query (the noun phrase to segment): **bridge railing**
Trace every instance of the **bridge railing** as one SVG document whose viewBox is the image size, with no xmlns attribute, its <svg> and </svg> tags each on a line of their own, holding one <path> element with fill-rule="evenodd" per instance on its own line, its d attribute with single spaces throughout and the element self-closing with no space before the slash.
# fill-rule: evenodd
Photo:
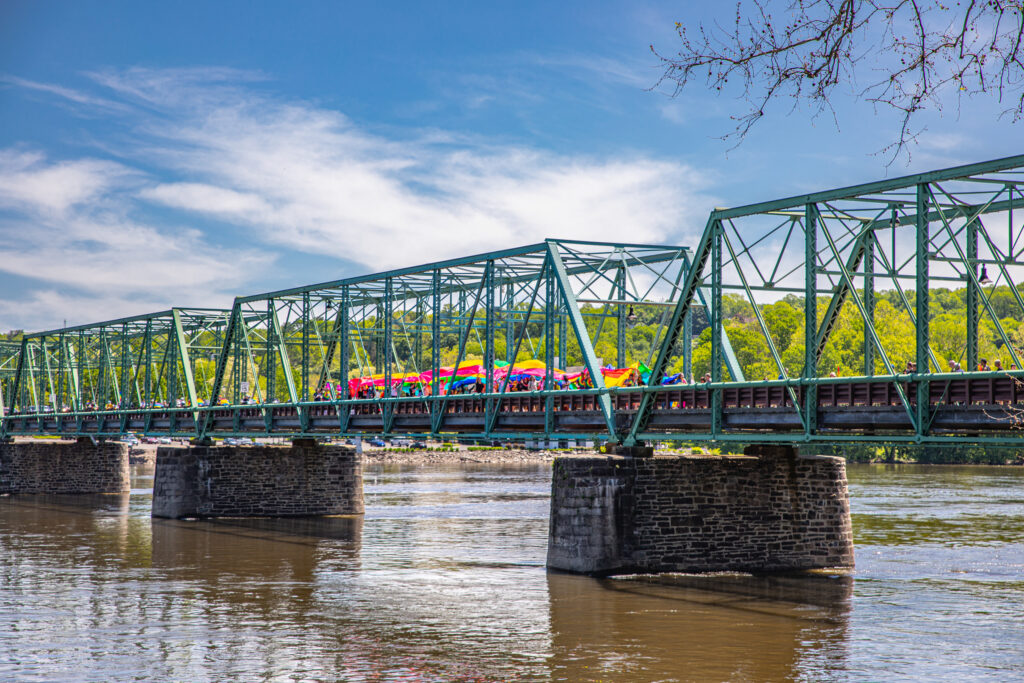
<svg viewBox="0 0 1024 683">
<path fill-rule="evenodd" d="M 606 396 L 620 428 L 626 428 L 635 417 L 644 395 L 650 394 L 656 419 L 646 439 L 685 438 L 706 435 L 715 407 L 715 393 L 720 396 L 721 415 L 726 418 L 719 438 L 747 438 L 763 424 L 778 432 L 801 431 L 800 409 L 812 387 L 816 391 L 818 414 L 845 416 L 823 422 L 823 431 L 857 433 L 867 428 L 850 416 L 864 410 L 888 417 L 873 425 L 880 433 L 903 434 L 914 428 L 903 400 L 916 409 L 918 375 L 898 375 L 877 377 L 794 379 L 747 383 L 727 382 L 651 387 L 499 393 L 237 405 L 135 408 L 55 413 L 51 411 L 16 413 L 3 418 L 7 434 L 114 435 L 126 432 L 195 436 L 205 420 L 211 435 L 300 435 L 305 433 L 349 435 L 406 431 L 427 434 L 452 430 L 484 437 L 499 434 L 552 437 L 567 431 L 586 434 L 595 439 L 611 438 L 600 426 L 601 396 Z M 1024 385 L 1018 372 L 928 375 L 928 409 L 939 432 L 1009 430 L 1024 422 Z M 400 420 L 390 431 L 385 418 Z M 437 423 L 430 421 L 440 413 L 444 417 Z M 455 426 L 444 420 L 458 416 Z"/>
</svg>

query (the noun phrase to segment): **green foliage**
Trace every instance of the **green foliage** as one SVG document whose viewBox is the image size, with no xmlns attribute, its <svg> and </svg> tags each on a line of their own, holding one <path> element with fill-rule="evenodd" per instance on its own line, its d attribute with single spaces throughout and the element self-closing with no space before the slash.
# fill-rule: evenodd
<svg viewBox="0 0 1024 683">
<path fill-rule="evenodd" d="M 788 377 L 801 376 L 804 363 L 804 298 L 792 295 L 760 307 L 767 337 L 749 302 L 740 294 L 724 294 L 722 306 L 724 325 L 739 365 L 747 380 L 774 379 L 780 375 L 779 365 L 771 351 L 769 338 Z M 939 365 L 930 371 L 947 371 L 949 359 L 964 363 L 966 352 L 966 290 L 937 289 L 930 292 L 930 326 L 931 348 Z M 874 330 L 895 372 L 900 372 L 916 355 L 916 334 L 908 306 L 913 310 L 915 293 L 906 291 L 906 304 L 894 289 L 877 293 Z M 842 376 L 865 375 L 865 327 L 858 309 L 850 299 L 846 301 L 818 362 L 818 376 L 826 376 L 832 372 Z M 1004 285 L 991 293 L 992 306 L 1011 344 L 1017 349 L 1024 348 L 1024 317 L 1013 293 Z M 985 307 L 979 307 L 979 355 L 989 359 L 1000 358 L 1008 368 L 1012 359 Z M 708 328 L 696 339 L 693 355 L 693 373 L 699 377 L 710 370 L 711 334 Z M 820 324 L 829 301 L 824 296 L 818 300 L 818 319 Z M 873 372 L 887 372 L 881 356 L 876 351 Z M 683 363 L 677 358 L 671 369 L 678 372 Z"/>
</svg>

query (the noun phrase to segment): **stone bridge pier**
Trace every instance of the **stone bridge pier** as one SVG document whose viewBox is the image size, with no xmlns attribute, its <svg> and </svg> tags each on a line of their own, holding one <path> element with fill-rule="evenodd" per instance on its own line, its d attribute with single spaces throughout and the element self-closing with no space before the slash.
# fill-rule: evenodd
<svg viewBox="0 0 1024 683">
<path fill-rule="evenodd" d="M 311 439 L 296 439 L 290 447 L 260 445 L 253 447 L 216 446 L 160 447 L 157 452 L 152 509 L 152 517 L 173 518 L 254 517 L 288 517 L 362 514 L 364 510 L 361 456 L 351 448 L 321 445 Z"/>
<path fill-rule="evenodd" d="M 554 462 L 547 566 L 552 569 L 599 575 L 630 573 L 741 571 L 756 572 L 853 567 L 854 555 L 845 463 L 841 457 L 799 456 L 791 447 L 763 446 L 749 448 L 743 456 L 684 456 L 559 458 Z"/>
<path fill-rule="evenodd" d="M 127 493 L 130 489 L 129 449 L 127 444 L 110 441 L 95 441 L 89 438 L 80 438 L 74 442 L 51 439 L 39 439 L 21 442 L 0 442 L 0 494 L 108 494 Z"/>
</svg>

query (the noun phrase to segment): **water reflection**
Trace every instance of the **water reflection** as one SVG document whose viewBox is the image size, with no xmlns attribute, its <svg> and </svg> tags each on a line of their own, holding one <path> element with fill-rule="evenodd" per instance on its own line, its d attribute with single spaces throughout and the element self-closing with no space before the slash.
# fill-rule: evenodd
<svg viewBox="0 0 1024 683">
<path fill-rule="evenodd" d="M 627 577 L 600 580 L 545 572 L 550 476 L 548 467 L 370 467 L 365 471 L 367 515 L 363 518 L 243 519 L 200 521 L 150 520 L 151 473 L 135 467 L 130 496 L 0 496 L 0 680 L 416 680 L 772 680 L 1007 679 L 1024 670 L 1019 624 L 1024 605 L 1024 468 L 849 468 L 858 562 L 856 575 Z"/>
<path fill-rule="evenodd" d="M 8 552 L 50 552 L 55 562 L 67 567 L 98 563 L 126 568 L 149 566 L 149 543 L 148 524 L 130 515 L 130 493 L 118 494 L 36 495 L 0 497 L 0 546 Z"/>
<path fill-rule="evenodd" d="M 261 581 L 265 586 L 284 582 L 309 584 L 313 581 L 321 552 L 321 541 L 331 541 L 330 550 L 332 556 L 350 563 L 357 562 L 361 543 L 363 520 L 362 516 L 282 519 L 246 518 L 194 521 L 152 519 L 152 565 L 174 573 L 179 572 L 219 584 L 243 581 Z"/>
<path fill-rule="evenodd" d="M 854 582 L 850 576 L 805 575 L 758 577 L 740 575 L 629 577 L 600 580 L 552 572 L 548 576 L 553 646 L 552 675 L 555 680 L 585 681 L 590 680 L 641 681 L 660 680 L 786 680 L 802 677 L 809 648 L 817 651 L 814 670 L 840 667 L 844 658 L 844 643 Z"/>
</svg>

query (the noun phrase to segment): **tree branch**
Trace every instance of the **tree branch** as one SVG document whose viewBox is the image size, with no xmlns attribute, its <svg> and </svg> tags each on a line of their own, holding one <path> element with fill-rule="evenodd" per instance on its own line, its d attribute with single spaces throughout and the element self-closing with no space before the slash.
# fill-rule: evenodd
<svg viewBox="0 0 1024 683">
<path fill-rule="evenodd" d="M 728 29 L 675 23 L 681 47 L 672 57 L 651 49 L 665 67 L 655 87 L 671 82 L 674 97 L 702 82 L 716 93 L 728 92 L 731 79 L 747 107 L 731 117 L 736 127 L 723 138 L 735 138 L 738 145 L 778 99 L 792 98 L 794 107 L 806 102 L 819 112 L 833 111 L 835 87 L 852 83 L 871 73 L 870 82 L 855 97 L 901 114 L 898 137 L 882 151 L 895 151 L 893 158 L 907 152 L 921 131 L 914 130 L 914 122 L 924 109 L 941 110 L 944 98 L 953 90 L 958 100 L 994 93 L 999 102 L 1012 95 L 1014 104 L 1000 112 L 1018 121 L 1024 114 L 1024 64 L 1020 50 L 1024 39 L 1024 8 L 1019 0 L 972 0 L 963 7 L 951 8 L 935 0 L 737 0 L 732 28 Z"/>
</svg>

